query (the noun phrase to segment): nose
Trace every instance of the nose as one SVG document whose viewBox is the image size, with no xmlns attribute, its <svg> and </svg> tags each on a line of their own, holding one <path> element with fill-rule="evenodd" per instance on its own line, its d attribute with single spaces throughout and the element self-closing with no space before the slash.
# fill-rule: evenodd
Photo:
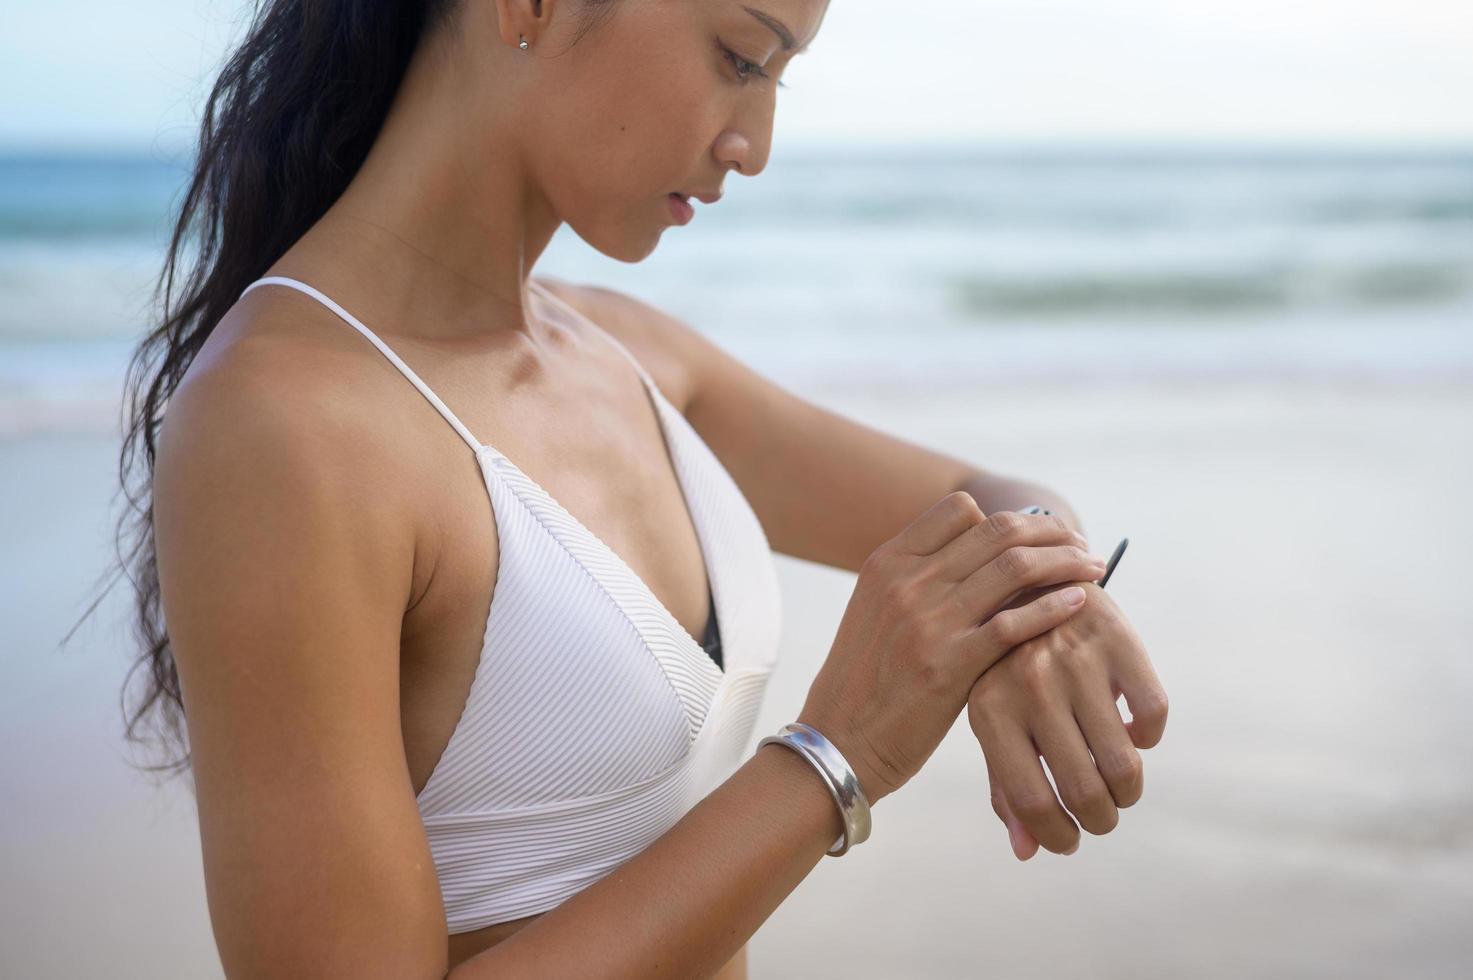
<svg viewBox="0 0 1473 980">
<path fill-rule="evenodd" d="M 735 121 L 730 127 L 723 131 L 713 147 L 713 152 L 723 169 L 733 169 L 746 176 L 755 176 L 765 169 L 770 153 L 773 123 L 773 100 L 765 100 L 759 115 Z"/>
</svg>

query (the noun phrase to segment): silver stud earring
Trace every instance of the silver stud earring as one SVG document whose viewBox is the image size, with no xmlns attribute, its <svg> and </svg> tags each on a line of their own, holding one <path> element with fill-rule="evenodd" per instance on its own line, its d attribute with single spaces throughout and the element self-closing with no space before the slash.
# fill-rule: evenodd
<svg viewBox="0 0 1473 980">
<path fill-rule="evenodd" d="M 519 47 L 522 50 L 527 50 L 529 46 L 528 42 L 520 34 L 519 36 L 520 40 Z"/>
</svg>

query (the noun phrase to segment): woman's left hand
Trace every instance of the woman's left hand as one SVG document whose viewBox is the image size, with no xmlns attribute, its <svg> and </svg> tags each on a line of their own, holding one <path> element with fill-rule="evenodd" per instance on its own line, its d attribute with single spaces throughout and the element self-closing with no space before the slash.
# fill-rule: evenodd
<svg viewBox="0 0 1473 980">
<path fill-rule="evenodd" d="M 1118 824 L 1118 808 L 1135 804 L 1143 790 L 1143 768 L 1138 750 L 1158 744 L 1167 718 L 1168 699 L 1137 633 L 1104 589 L 1093 583 L 1066 583 L 1021 594 L 1012 605 L 1024 604 L 1045 592 L 1080 584 L 1087 590 L 1085 608 L 1055 628 L 1012 649 L 977 680 L 968 697 L 969 722 L 985 754 L 994 811 L 1008 828 L 1015 856 L 1027 861 L 1041 845 L 1054 853 L 1071 854 L 1079 845 L 1079 826 L 1096 835 L 1106 834 Z M 1123 692 L 1133 719 L 1124 722 L 1115 702 Z M 1039 761 L 1042 754 L 1057 785 L 1057 797 Z"/>
</svg>

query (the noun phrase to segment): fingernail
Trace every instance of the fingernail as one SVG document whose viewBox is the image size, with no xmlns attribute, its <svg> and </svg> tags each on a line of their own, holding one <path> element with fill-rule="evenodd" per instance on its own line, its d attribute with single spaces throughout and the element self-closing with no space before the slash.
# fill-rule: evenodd
<svg viewBox="0 0 1473 980">
<path fill-rule="evenodd" d="M 1062 591 L 1062 598 L 1065 603 L 1072 605 L 1077 605 L 1081 603 L 1085 600 L 1085 592 L 1082 588 L 1075 586 Z"/>
</svg>

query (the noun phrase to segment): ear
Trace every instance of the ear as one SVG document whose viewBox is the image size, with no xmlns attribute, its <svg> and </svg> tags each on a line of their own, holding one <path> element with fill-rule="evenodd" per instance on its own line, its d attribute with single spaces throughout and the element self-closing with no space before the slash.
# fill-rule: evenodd
<svg viewBox="0 0 1473 980">
<path fill-rule="evenodd" d="M 521 40 L 526 40 L 530 48 L 534 47 L 545 34 L 559 4 L 559 0 L 493 0 L 498 24 L 498 33 L 503 42 L 514 48 L 518 47 Z"/>
</svg>

